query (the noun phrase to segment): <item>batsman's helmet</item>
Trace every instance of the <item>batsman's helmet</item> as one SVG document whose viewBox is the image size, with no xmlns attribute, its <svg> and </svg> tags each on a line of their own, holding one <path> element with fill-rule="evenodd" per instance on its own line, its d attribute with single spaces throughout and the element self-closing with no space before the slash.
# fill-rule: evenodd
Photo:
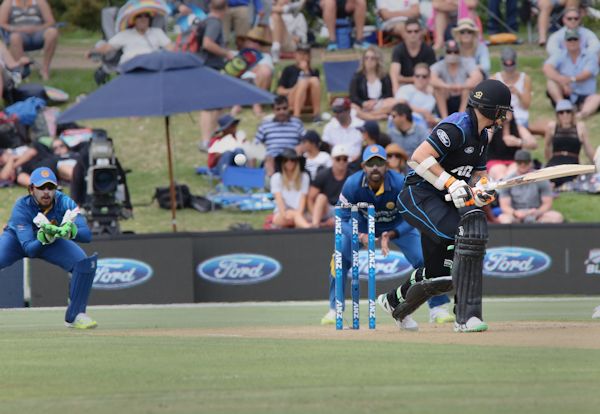
<svg viewBox="0 0 600 414">
<path fill-rule="evenodd" d="M 468 105 L 479 110 L 483 116 L 494 121 L 500 120 L 504 121 L 506 118 L 506 113 L 514 109 L 510 106 L 511 100 L 511 94 L 510 90 L 505 84 L 500 81 L 491 79 L 487 79 L 479 83 L 471 92 L 468 99 Z"/>
</svg>

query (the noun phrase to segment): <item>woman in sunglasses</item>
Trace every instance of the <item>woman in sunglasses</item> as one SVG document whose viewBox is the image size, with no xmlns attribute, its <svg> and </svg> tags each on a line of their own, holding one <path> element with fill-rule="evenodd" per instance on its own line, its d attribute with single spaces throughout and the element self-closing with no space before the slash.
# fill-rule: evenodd
<svg viewBox="0 0 600 414">
<path fill-rule="evenodd" d="M 594 150 L 590 143 L 588 131 L 584 121 L 576 120 L 575 115 L 575 108 L 569 100 L 564 99 L 558 102 L 555 107 L 556 115 L 556 120 L 549 123 L 547 127 L 544 139 L 545 142 L 544 151 L 545 158 L 547 162 L 546 166 L 552 166 L 566 164 L 580 164 L 579 156 L 582 146 L 586 155 L 592 164 L 594 163 Z M 558 187 L 567 182 L 573 180 L 576 176 L 553 179 L 554 186 Z"/>
<path fill-rule="evenodd" d="M 484 79 L 489 77 L 491 66 L 489 51 L 488 47 L 480 40 L 479 29 L 471 18 L 464 18 L 459 20 L 457 26 L 452 29 L 452 34 L 459 46 L 460 54 L 463 57 L 469 57 L 474 59 L 482 73 Z"/>
</svg>

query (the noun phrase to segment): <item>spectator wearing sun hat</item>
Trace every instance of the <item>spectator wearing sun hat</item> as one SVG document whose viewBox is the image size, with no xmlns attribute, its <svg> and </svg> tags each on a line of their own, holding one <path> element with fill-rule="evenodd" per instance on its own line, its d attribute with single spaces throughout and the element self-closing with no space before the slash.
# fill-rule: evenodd
<svg viewBox="0 0 600 414">
<path fill-rule="evenodd" d="M 465 111 L 469 93 L 483 78 L 480 70 L 473 58 L 461 56 L 458 44 L 455 40 L 448 40 L 445 46 L 445 57 L 431 66 L 431 84 L 434 89 L 434 93 L 440 117 L 443 119 L 453 112 Z"/>
<path fill-rule="evenodd" d="M 491 64 L 489 50 L 485 43 L 481 41 L 479 29 L 473 20 L 469 18 L 463 18 L 458 21 L 457 26 L 452 29 L 452 35 L 458 44 L 461 57 L 473 58 L 484 76 L 484 78 L 488 78 L 491 67 Z"/>
<path fill-rule="evenodd" d="M 207 165 L 215 174 L 222 174 L 226 167 L 237 164 L 233 160 L 237 154 L 244 154 L 244 151 L 239 147 L 231 147 L 219 149 L 219 143 L 226 137 L 229 139 L 236 140 L 237 127 L 240 121 L 229 114 L 227 114 L 220 117 L 217 122 L 218 126 L 210 140 L 208 148 Z"/>
</svg>

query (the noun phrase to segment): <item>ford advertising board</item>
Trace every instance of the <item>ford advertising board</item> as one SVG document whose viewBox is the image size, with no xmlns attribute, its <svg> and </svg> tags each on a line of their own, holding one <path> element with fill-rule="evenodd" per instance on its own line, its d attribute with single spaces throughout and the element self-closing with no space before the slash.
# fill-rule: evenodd
<svg viewBox="0 0 600 414">
<path fill-rule="evenodd" d="M 483 268 L 483 272 L 484 276 L 504 278 L 519 278 L 532 276 L 543 272 L 551 266 L 552 261 L 550 257 L 545 253 L 536 249 L 520 247 L 497 247 L 493 248 L 488 248 L 485 257 Z"/>
<path fill-rule="evenodd" d="M 153 276 L 153 268 L 144 262 L 132 259 L 124 258 L 104 258 L 98 260 L 96 273 L 93 284 L 94 289 L 112 290 L 130 288 L 146 282 Z"/>
<path fill-rule="evenodd" d="M 213 283 L 237 285 L 241 285 L 261 283 L 276 277 L 281 271 L 281 264 L 276 260 L 270 257 L 262 255 L 241 253 L 213 257 L 202 262 L 197 266 L 196 271 L 201 278 Z"/>
</svg>

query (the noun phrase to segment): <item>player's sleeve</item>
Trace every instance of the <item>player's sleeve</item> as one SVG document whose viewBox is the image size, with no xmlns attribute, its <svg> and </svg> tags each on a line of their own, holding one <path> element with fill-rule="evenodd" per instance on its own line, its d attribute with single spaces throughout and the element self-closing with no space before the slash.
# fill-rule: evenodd
<svg viewBox="0 0 600 414">
<path fill-rule="evenodd" d="M 28 257 L 37 257 L 39 254 L 43 246 L 37 239 L 36 232 L 33 223 L 33 216 L 27 211 L 27 207 L 25 205 L 18 202 L 14 207 L 10 221 L 13 225 L 16 234 L 20 244 Z"/>
<path fill-rule="evenodd" d="M 356 177 L 357 179 L 356 174 L 360 174 L 362 172 L 358 172 L 348 178 L 345 182 L 342 188 L 337 205 L 344 204 L 349 204 L 357 202 L 357 197 L 356 193 L 358 189 Z M 342 220 L 346 221 L 350 220 L 350 209 L 342 209 Z"/>
<path fill-rule="evenodd" d="M 454 124 L 448 123 L 442 123 L 436 126 L 427 139 L 427 142 L 431 144 L 438 154 L 442 157 L 456 150 L 462 146 L 466 140 L 464 131 Z"/>
</svg>

